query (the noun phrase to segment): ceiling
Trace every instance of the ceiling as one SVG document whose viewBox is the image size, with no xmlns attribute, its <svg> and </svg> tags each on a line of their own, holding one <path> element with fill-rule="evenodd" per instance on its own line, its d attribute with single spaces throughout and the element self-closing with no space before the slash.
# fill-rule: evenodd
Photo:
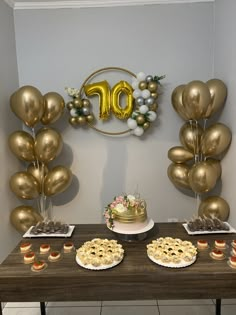
<svg viewBox="0 0 236 315">
<path fill-rule="evenodd" d="M 141 5 L 160 4 L 186 3 L 203 2 L 213 2 L 216 0 L 70 0 L 40 0 L 42 1 L 36 0 L 4 0 L 8 5 L 15 9 L 47 9 L 70 8 L 74 8 L 97 7 L 101 7 L 124 6 Z"/>
</svg>

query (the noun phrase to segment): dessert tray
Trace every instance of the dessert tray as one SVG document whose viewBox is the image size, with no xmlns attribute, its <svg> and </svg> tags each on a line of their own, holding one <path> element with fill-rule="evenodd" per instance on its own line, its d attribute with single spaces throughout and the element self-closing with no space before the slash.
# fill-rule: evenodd
<svg viewBox="0 0 236 315">
<path fill-rule="evenodd" d="M 181 268 L 189 266 L 193 264 L 196 260 L 196 256 L 194 256 L 192 260 L 188 262 L 187 262 L 183 260 L 182 260 L 178 263 L 164 263 L 163 261 L 159 260 L 157 260 L 153 257 L 149 255 L 148 254 L 148 258 L 155 263 L 159 265 L 164 267 L 175 268 Z"/>
<path fill-rule="evenodd" d="M 146 226 L 140 229 L 130 231 L 128 230 L 124 230 L 114 227 L 112 228 L 108 227 L 110 230 L 116 233 L 130 235 L 132 235 L 144 233 L 152 229 L 154 225 L 154 221 L 152 219 L 148 218 L 148 221 Z"/>
<path fill-rule="evenodd" d="M 104 270 L 112 268 L 118 265 L 123 259 L 123 258 L 119 261 L 115 261 L 111 264 L 107 265 L 101 265 L 97 267 L 96 267 L 91 264 L 86 264 L 86 265 L 82 263 L 78 256 L 76 256 L 76 260 L 77 264 L 86 269 L 93 270 Z"/>
<path fill-rule="evenodd" d="M 50 238 L 51 237 L 70 237 L 72 234 L 75 227 L 74 225 L 68 225 L 68 232 L 66 233 L 58 233 L 60 232 L 52 233 L 41 233 L 35 234 L 31 233 L 31 231 L 34 227 L 35 226 L 31 226 L 28 230 L 23 236 L 23 238 L 33 238 L 46 237 Z"/>
<path fill-rule="evenodd" d="M 189 229 L 187 223 L 182 224 L 184 228 L 189 235 L 193 235 L 216 234 L 225 234 L 236 233 L 236 230 L 227 222 L 225 222 L 223 223 L 227 225 L 229 229 L 227 230 L 211 230 L 213 231 L 207 230 L 191 231 Z"/>
</svg>

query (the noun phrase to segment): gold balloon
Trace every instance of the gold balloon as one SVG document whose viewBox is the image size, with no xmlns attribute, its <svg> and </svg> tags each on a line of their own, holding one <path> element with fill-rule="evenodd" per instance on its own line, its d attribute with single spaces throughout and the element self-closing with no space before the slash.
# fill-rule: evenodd
<svg viewBox="0 0 236 315">
<path fill-rule="evenodd" d="M 188 165 L 184 164 L 177 164 L 173 163 L 169 165 L 167 172 L 169 178 L 174 185 L 178 187 L 183 188 L 191 189 L 189 185 L 188 175 L 190 167 Z"/>
<path fill-rule="evenodd" d="M 39 90 L 36 88 L 32 86 L 24 86 L 19 89 L 11 96 L 10 101 L 10 105 L 12 110 L 18 118 L 22 120 L 28 127 L 34 127 L 36 123 L 38 123 L 42 117 L 44 110 L 44 104 L 43 97 Z"/>
<path fill-rule="evenodd" d="M 186 149 L 180 146 L 177 146 L 170 149 L 169 149 L 168 153 L 168 157 L 172 162 L 177 163 L 183 163 L 188 161 L 194 158 L 194 154 Z"/>
<path fill-rule="evenodd" d="M 227 150 L 230 145 L 232 137 L 232 134 L 229 128 L 225 125 L 221 123 L 215 123 L 205 130 L 202 136 L 201 143 L 201 149 L 202 153 L 206 156 L 211 156 L 218 155 L 222 153 Z"/>
<path fill-rule="evenodd" d="M 28 165 L 27 172 L 34 176 L 34 178 L 38 181 L 40 189 L 40 194 L 42 191 L 42 190 L 44 183 L 44 179 L 48 172 L 48 170 L 47 166 L 41 163 L 40 164 L 32 163 Z"/>
<path fill-rule="evenodd" d="M 147 89 L 147 82 L 145 81 L 141 81 L 139 84 L 139 89 L 142 90 Z"/>
<path fill-rule="evenodd" d="M 77 126 L 79 123 L 77 118 L 79 117 L 70 117 L 69 119 L 69 123 L 73 126 Z"/>
<path fill-rule="evenodd" d="M 194 154 L 198 154 L 200 150 L 200 142 L 203 131 L 202 126 L 195 122 L 186 122 L 181 128 L 179 134 L 180 141 L 183 146 L 187 149 L 194 153 Z"/>
<path fill-rule="evenodd" d="M 211 190 L 215 187 L 217 179 L 218 178 L 215 169 L 210 163 L 206 162 L 200 162 L 193 165 L 189 172 L 189 182 L 190 186 L 194 192 L 199 193 L 199 194 L 207 192 Z"/>
<path fill-rule="evenodd" d="M 93 122 L 94 121 L 94 117 L 93 114 L 90 114 L 86 116 L 86 119 L 88 123 Z"/>
<path fill-rule="evenodd" d="M 147 130 L 150 126 L 150 122 L 145 122 L 142 127 L 143 127 L 144 130 Z"/>
<path fill-rule="evenodd" d="M 145 119 L 144 115 L 140 114 L 136 117 L 136 121 L 138 125 L 143 125 L 145 123 Z"/>
<path fill-rule="evenodd" d="M 185 87 L 185 85 L 179 85 L 173 90 L 171 98 L 172 103 L 173 107 L 175 110 L 184 120 L 188 120 L 188 118 L 189 118 L 185 109 L 183 105 L 182 98 L 182 94 Z"/>
<path fill-rule="evenodd" d="M 46 163 L 53 160 L 54 159 L 59 155 L 62 149 L 63 143 L 61 135 L 54 129 L 50 128 L 43 128 L 36 134 L 35 147 L 35 153 L 39 161 Z"/>
<path fill-rule="evenodd" d="M 153 81 L 151 82 L 149 82 L 148 86 L 148 90 L 151 92 L 156 92 L 158 88 L 158 86 L 157 82 Z"/>
<path fill-rule="evenodd" d="M 100 110 L 99 117 L 100 119 L 105 120 L 109 118 L 110 110 L 110 88 L 108 83 L 105 79 L 105 81 L 98 82 L 90 84 L 84 86 L 84 91 L 87 97 L 88 96 L 95 95 L 95 94 L 99 96 L 99 102 Z"/>
<path fill-rule="evenodd" d="M 41 119 L 42 124 L 46 125 L 51 124 L 57 121 L 62 115 L 64 110 L 65 104 L 64 100 L 61 95 L 55 92 L 49 92 L 43 96 L 44 102 L 45 107 L 43 115 Z"/>
<path fill-rule="evenodd" d="M 77 99 L 74 99 L 73 103 L 75 108 L 82 108 L 83 104 L 82 105 L 82 100 L 79 98 L 75 98 Z"/>
<path fill-rule="evenodd" d="M 211 101 L 206 113 L 204 115 L 205 118 L 208 118 L 221 109 L 224 105 L 227 95 L 227 88 L 224 83 L 224 82 L 218 79 L 212 79 L 206 82 L 206 83 L 209 89 L 211 97 Z"/>
<path fill-rule="evenodd" d="M 9 137 L 8 142 L 10 148 L 13 154 L 14 154 L 20 159 L 28 162 L 31 161 L 35 160 L 34 147 L 34 140 L 32 136 L 26 132 L 24 131 L 17 131 L 12 133 Z"/>
<path fill-rule="evenodd" d="M 38 222 L 43 221 L 43 219 L 39 212 L 38 212 L 33 208 L 30 206 L 21 205 L 13 209 L 10 215 L 10 221 L 11 223 L 19 233 L 25 232 L 32 226 L 36 225 Z"/>
<path fill-rule="evenodd" d="M 87 121 L 86 118 L 86 116 L 79 116 L 78 115 L 77 120 L 80 125 L 85 125 Z"/>
<path fill-rule="evenodd" d="M 199 206 L 198 212 L 199 216 L 203 216 L 210 217 L 215 216 L 220 219 L 220 220 L 225 221 L 227 220 L 229 216 L 230 210 L 229 204 L 223 198 L 216 196 L 211 196 L 202 201 Z"/>
<path fill-rule="evenodd" d="M 74 106 L 73 102 L 68 102 L 66 105 L 67 109 L 70 110 L 73 108 L 74 108 Z"/>
<path fill-rule="evenodd" d="M 119 119 L 126 119 L 130 117 L 132 113 L 133 109 L 133 92 L 132 88 L 129 83 L 125 81 L 121 81 L 115 85 L 114 86 L 111 91 L 111 108 L 115 116 Z M 127 100 L 126 105 L 124 108 L 120 105 L 120 96 L 121 94 L 125 94 L 127 96 Z"/>
<path fill-rule="evenodd" d="M 57 166 L 50 170 L 49 172 L 45 178 L 44 187 L 44 192 L 46 196 L 52 196 L 60 193 L 64 191 L 70 186 L 72 179 L 72 175 L 71 171 L 67 167 L 61 166 Z"/>
<path fill-rule="evenodd" d="M 13 193 L 15 193 L 17 197 L 25 199 L 33 199 L 39 196 L 40 189 L 38 181 L 31 174 L 27 172 L 16 172 L 10 179 L 10 187 Z"/>
<path fill-rule="evenodd" d="M 206 160 L 208 164 L 211 164 L 214 168 L 216 172 L 217 176 L 217 178 L 218 180 L 221 176 L 222 170 L 220 161 L 212 158 L 209 158 Z"/>
<path fill-rule="evenodd" d="M 199 81 L 195 80 L 197 81 L 192 81 L 186 85 L 183 91 L 182 97 L 183 107 L 184 107 L 186 111 L 186 115 L 191 119 L 197 120 L 204 117 L 204 115 L 206 112 L 211 101 L 211 97 L 209 89 L 206 83 Z"/>
</svg>

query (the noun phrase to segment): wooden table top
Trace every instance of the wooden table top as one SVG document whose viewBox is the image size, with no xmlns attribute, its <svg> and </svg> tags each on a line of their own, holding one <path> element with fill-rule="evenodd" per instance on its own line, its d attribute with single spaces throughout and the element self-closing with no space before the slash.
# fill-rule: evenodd
<svg viewBox="0 0 236 315">
<path fill-rule="evenodd" d="M 189 236 L 180 223 L 157 223 L 148 234 L 147 239 L 137 242 L 118 241 L 123 245 L 125 252 L 124 260 L 114 268 L 100 271 L 90 271 L 79 266 L 75 260 L 75 252 L 63 255 L 62 259 L 56 262 L 47 262 L 47 268 L 41 272 L 37 273 L 31 271 L 31 265 L 23 264 L 23 256 L 20 252 L 20 244 L 27 241 L 32 242 L 33 250 L 37 253 L 42 243 L 50 243 L 52 250 L 62 250 L 66 238 L 39 238 L 23 239 L 10 254 L 0 266 L 0 301 L 52 301 L 121 300 L 156 299 L 190 299 L 195 298 L 202 299 L 236 298 L 236 270 L 229 267 L 226 259 L 221 261 L 215 261 L 209 255 L 210 250 L 199 251 L 196 262 L 189 267 L 176 269 L 163 267 L 153 263 L 146 255 L 146 245 L 154 239 L 161 237 L 177 237 L 183 240 L 190 240 L 195 246 L 198 239 L 203 238 L 209 241 L 211 247 L 215 239 L 226 239 L 228 246 L 226 256 L 230 256 L 231 242 L 235 238 L 236 234 L 222 234 L 198 236 Z M 116 239 L 116 234 L 111 231 L 103 224 L 86 224 L 77 225 L 72 235 L 68 240 L 72 241 L 77 249 L 85 242 L 97 237 L 101 238 Z"/>
</svg>

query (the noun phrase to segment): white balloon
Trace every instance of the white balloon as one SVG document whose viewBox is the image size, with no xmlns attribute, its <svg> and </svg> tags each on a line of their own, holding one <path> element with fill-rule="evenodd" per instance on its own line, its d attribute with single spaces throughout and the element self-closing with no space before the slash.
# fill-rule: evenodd
<svg viewBox="0 0 236 315">
<path fill-rule="evenodd" d="M 151 92 L 147 89 L 145 89 L 141 91 L 141 96 L 145 99 L 149 98 L 151 94 Z"/>
<path fill-rule="evenodd" d="M 133 96 L 135 99 L 141 96 L 142 91 L 139 89 L 135 89 L 133 92 Z"/>
<path fill-rule="evenodd" d="M 149 109 L 147 105 L 142 105 L 141 107 L 140 105 L 139 112 L 142 114 L 144 114 L 149 111 Z"/>
<path fill-rule="evenodd" d="M 152 122 L 155 121 L 155 120 L 157 116 L 157 114 L 153 111 L 149 111 L 147 117 L 148 121 Z"/>
<path fill-rule="evenodd" d="M 138 82 L 139 81 L 144 81 L 146 77 L 145 73 L 141 72 L 140 71 L 137 75 Z"/>
<path fill-rule="evenodd" d="M 133 132 L 134 134 L 134 135 L 138 136 L 142 136 L 144 132 L 144 129 L 141 127 L 136 127 Z"/>
<path fill-rule="evenodd" d="M 72 108 L 70 111 L 70 115 L 73 117 L 77 117 L 78 116 L 77 111 L 75 108 Z"/>
<path fill-rule="evenodd" d="M 135 129 L 137 127 L 137 123 L 136 120 L 135 120 L 131 118 L 130 117 L 127 121 L 127 124 L 130 129 Z"/>
<path fill-rule="evenodd" d="M 135 89 L 133 90 L 138 89 L 139 85 L 139 83 L 137 79 L 132 82 L 132 88 Z"/>
</svg>

